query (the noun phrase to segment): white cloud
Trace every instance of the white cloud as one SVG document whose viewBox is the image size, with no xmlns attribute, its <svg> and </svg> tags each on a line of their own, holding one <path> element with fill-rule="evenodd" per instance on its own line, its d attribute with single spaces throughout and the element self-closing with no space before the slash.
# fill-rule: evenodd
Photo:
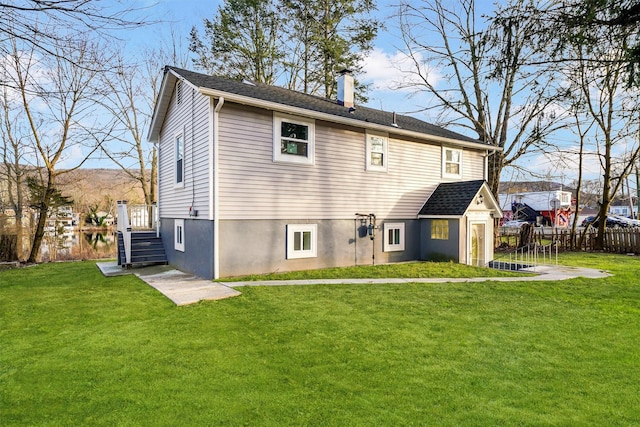
<svg viewBox="0 0 640 427">
<path fill-rule="evenodd" d="M 423 83 L 417 75 L 416 62 L 420 65 L 422 74 L 427 76 L 427 79 L 430 84 L 435 85 L 440 81 L 441 76 L 436 69 L 425 64 L 420 54 L 415 58 L 415 62 L 400 51 L 396 51 L 392 53 L 386 52 L 379 48 L 375 48 L 364 60 L 363 67 L 364 75 L 362 80 L 366 83 L 371 83 L 374 90 L 381 91 L 394 91 L 401 90 L 407 92 L 415 91 L 411 86 Z"/>
</svg>

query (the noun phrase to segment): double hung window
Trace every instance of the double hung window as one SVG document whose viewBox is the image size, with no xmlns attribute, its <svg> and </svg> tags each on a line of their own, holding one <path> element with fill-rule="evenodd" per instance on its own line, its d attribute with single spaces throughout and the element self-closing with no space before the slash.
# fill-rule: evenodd
<svg viewBox="0 0 640 427">
<path fill-rule="evenodd" d="M 273 160 L 277 161 L 307 164 L 314 164 L 315 158 L 315 124 L 313 120 L 278 114 L 274 114 L 273 156 Z"/>
<path fill-rule="evenodd" d="M 443 173 L 443 177 L 448 178 L 462 178 L 462 150 L 443 147 L 443 153 L 442 151 L 443 158 L 442 163 Z"/>
<path fill-rule="evenodd" d="M 380 134 L 375 134 L 367 132 L 366 139 L 366 170 L 375 171 L 387 171 L 388 165 L 388 136 Z"/>
<path fill-rule="evenodd" d="M 184 176 L 184 141 L 182 135 L 177 135 L 175 141 L 175 183 L 179 185 L 183 184 Z"/>
</svg>

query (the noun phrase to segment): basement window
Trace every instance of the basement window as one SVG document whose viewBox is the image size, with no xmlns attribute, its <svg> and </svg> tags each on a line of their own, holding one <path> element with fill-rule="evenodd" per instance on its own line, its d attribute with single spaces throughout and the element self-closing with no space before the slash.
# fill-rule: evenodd
<svg viewBox="0 0 640 427">
<path fill-rule="evenodd" d="M 405 223 L 384 223 L 384 239 L 383 248 L 384 252 L 401 251 L 405 250 Z"/>
<path fill-rule="evenodd" d="M 287 224 L 287 240 L 286 244 L 287 248 L 287 259 L 310 258 L 317 257 L 317 224 Z"/>
<path fill-rule="evenodd" d="M 441 220 L 433 219 L 431 225 L 431 240 L 449 240 L 449 220 Z"/>
<path fill-rule="evenodd" d="M 184 237 L 184 219 L 176 219 L 174 225 L 174 249 L 178 251 L 185 252 Z"/>
</svg>

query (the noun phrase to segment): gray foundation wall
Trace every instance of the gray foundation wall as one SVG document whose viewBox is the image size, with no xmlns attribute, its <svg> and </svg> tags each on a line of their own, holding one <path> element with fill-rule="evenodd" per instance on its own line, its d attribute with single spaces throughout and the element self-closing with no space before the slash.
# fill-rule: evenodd
<svg viewBox="0 0 640 427">
<path fill-rule="evenodd" d="M 383 252 L 382 220 L 377 222 L 381 229 L 376 230 L 375 240 L 372 241 L 359 221 L 351 220 L 311 220 L 307 221 L 293 220 L 226 220 L 220 222 L 220 277 L 227 277 L 250 274 L 291 271 L 320 268 L 357 265 L 371 265 L 375 254 L 375 263 L 382 263 L 417 260 L 420 254 L 420 225 L 418 220 L 389 220 L 393 223 L 405 222 L 405 250 L 400 252 Z M 287 241 L 287 224 L 305 224 L 303 223 L 318 224 L 317 258 L 287 259 L 286 245 Z"/>
<path fill-rule="evenodd" d="M 431 239 L 431 231 L 432 219 L 423 219 L 421 225 L 422 238 L 420 259 L 437 261 L 452 260 L 456 262 L 460 262 L 460 250 L 459 246 L 460 238 L 460 221 L 456 219 L 449 219 L 449 236 L 448 240 L 435 239 Z"/>
<path fill-rule="evenodd" d="M 173 218 L 161 218 L 160 226 L 161 236 L 169 264 L 170 264 L 183 271 L 191 273 L 204 278 L 213 278 L 214 273 L 213 240 L 214 233 L 213 226 L 213 221 L 188 219 L 184 219 L 184 239 L 185 251 L 182 252 L 175 249 L 174 222 Z"/>
</svg>

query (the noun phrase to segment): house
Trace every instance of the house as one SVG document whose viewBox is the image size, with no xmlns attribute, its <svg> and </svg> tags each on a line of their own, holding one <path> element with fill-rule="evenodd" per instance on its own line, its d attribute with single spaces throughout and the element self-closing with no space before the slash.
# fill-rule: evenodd
<svg viewBox="0 0 640 427">
<path fill-rule="evenodd" d="M 515 192 L 513 193 L 502 193 L 498 195 L 500 205 L 503 210 L 504 218 L 508 220 L 520 220 L 543 225 L 562 227 L 566 227 L 570 225 L 573 214 L 575 211 L 575 203 L 572 192 L 560 189 L 555 190 Z"/>
<path fill-rule="evenodd" d="M 637 218 L 638 209 L 637 202 L 635 197 L 628 197 L 624 198 L 616 198 L 611 204 L 609 209 L 609 213 L 616 215 L 625 217 L 630 218 Z"/>
<path fill-rule="evenodd" d="M 426 259 L 449 259 L 465 264 L 486 265 L 493 257 L 493 221 L 502 213 L 486 183 L 487 157 L 495 147 L 414 118 L 354 105 L 352 74 L 345 70 L 339 77 L 337 101 L 270 86 L 206 75 L 167 66 L 149 130 L 149 140 L 158 145 L 159 165 L 159 230 L 169 264 L 203 277 L 216 278 L 247 274 Z"/>
</svg>

